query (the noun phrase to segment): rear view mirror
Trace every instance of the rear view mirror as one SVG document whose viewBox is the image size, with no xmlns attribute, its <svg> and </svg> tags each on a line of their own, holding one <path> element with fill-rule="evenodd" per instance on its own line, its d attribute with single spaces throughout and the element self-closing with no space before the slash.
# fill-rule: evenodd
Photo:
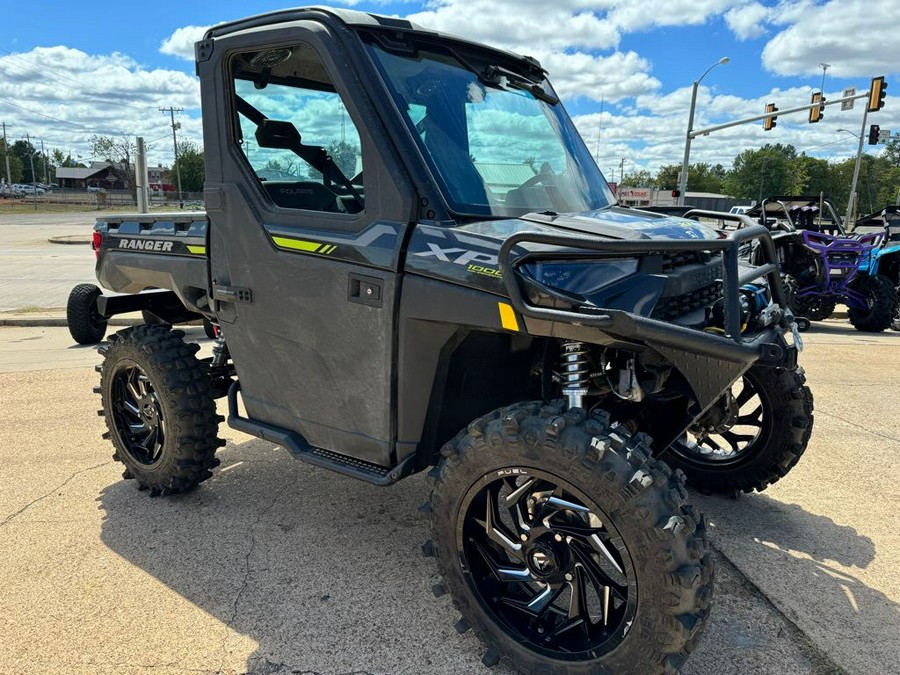
<svg viewBox="0 0 900 675">
<path fill-rule="evenodd" d="M 255 135 L 258 145 L 265 148 L 295 150 L 302 145 L 300 133 L 292 123 L 287 121 L 264 119 L 258 126 Z"/>
</svg>

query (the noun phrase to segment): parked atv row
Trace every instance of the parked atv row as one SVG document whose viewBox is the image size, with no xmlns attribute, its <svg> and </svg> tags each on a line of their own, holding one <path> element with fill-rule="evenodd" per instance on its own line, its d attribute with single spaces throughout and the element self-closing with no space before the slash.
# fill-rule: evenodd
<svg viewBox="0 0 900 675">
<path fill-rule="evenodd" d="M 839 303 L 847 306 L 849 322 L 858 330 L 865 332 L 880 332 L 892 327 L 900 331 L 898 289 L 900 282 L 900 234 L 885 222 L 876 230 L 847 232 L 832 203 L 820 197 L 770 197 L 745 214 L 769 229 L 777 250 L 780 268 L 790 308 L 795 315 L 813 321 L 821 321 L 830 317 Z M 745 247 L 744 260 L 755 263 L 759 262 L 759 247 Z"/>
</svg>

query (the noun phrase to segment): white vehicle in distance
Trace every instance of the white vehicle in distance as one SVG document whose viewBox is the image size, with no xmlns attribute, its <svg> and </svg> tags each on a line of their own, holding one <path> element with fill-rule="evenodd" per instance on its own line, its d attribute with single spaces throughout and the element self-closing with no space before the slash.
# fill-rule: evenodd
<svg viewBox="0 0 900 675">
<path fill-rule="evenodd" d="M 752 205 L 738 205 L 731 207 L 729 214 L 738 214 L 738 215 L 746 213 L 752 208 Z"/>
</svg>

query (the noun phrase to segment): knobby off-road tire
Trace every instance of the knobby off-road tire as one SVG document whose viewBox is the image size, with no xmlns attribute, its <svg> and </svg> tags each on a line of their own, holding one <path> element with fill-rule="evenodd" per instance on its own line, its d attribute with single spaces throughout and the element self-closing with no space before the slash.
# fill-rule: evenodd
<svg viewBox="0 0 900 675">
<path fill-rule="evenodd" d="M 68 297 L 66 313 L 67 325 L 71 336 L 77 343 L 86 345 L 98 343 L 102 341 L 107 329 L 107 319 L 99 314 L 96 303 L 98 297 L 102 294 L 102 290 L 94 284 L 79 284 L 74 287 Z"/>
<path fill-rule="evenodd" d="M 791 275 L 783 275 L 783 284 L 790 309 L 794 315 L 806 318 L 812 321 L 824 321 L 832 315 L 836 307 L 836 299 L 824 296 L 817 296 L 797 297 L 800 289 L 799 283 L 796 278 Z"/>
<path fill-rule="evenodd" d="M 864 310 L 851 307 L 847 309 L 850 322 L 859 332 L 882 332 L 891 326 L 894 320 L 897 298 L 894 286 L 888 278 L 878 275 L 858 275 L 851 283 L 851 288 L 865 297 L 869 303 L 869 308 Z"/>
<path fill-rule="evenodd" d="M 663 460 L 684 472 L 690 484 L 703 491 L 727 493 L 761 491 L 782 478 L 795 466 L 806 449 L 813 429 L 813 395 L 807 385 L 803 368 L 792 370 L 753 365 L 732 388 L 734 404 L 730 418 L 725 421 L 720 429 L 698 440 L 696 427 L 660 454 Z"/>
<path fill-rule="evenodd" d="M 182 330 L 172 330 L 168 325 L 141 325 L 110 335 L 110 344 L 99 350 L 106 357 L 100 366 L 101 382 L 95 391 L 101 395 L 102 408 L 98 413 L 105 418 L 108 431 L 103 437 L 111 439 L 116 450 L 113 458 L 125 464 L 124 479 L 135 479 L 140 489 L 150 489 L 150 496 L 165 495 L 187 490 L 211 477 L 211 469 L 220 464 L 214 453 L 226 443 L 217 437 L 218 424 L 223 418 L 217 415 L 205 366 L 195 356 L 200 346 L 184 343 Z"/>
<path fill-rule="evenodd" d="M 651 458 L 646 434 L 630 435 L 624 428 L 611 426 L 607 414 L 599 412 L 586 419 L 584 411 L 534 403 L 515 404 L 478 419 L 443 448 L 431 501 L 433 541 L 425 544 L 425 554 L 436 554 L 439 570 L 462 617 L 456 628 L 464 630 L 471 626 L 489 647 L 483 662 L 490 666 L 505 657 L 524 674 L 672 673 L 679 668 L 696 643 L 706 619 L 712 594 L 713 571 L 703 517 L 685 502 L 684 478 L 662 462 Z"/>
<path fill-rule="evenodd" d="M 896 331 L 900 331 L 900 286 L 895 287 L 895 291 L 897 298 L 895 305 L 891 328 Z"/>
</svg>

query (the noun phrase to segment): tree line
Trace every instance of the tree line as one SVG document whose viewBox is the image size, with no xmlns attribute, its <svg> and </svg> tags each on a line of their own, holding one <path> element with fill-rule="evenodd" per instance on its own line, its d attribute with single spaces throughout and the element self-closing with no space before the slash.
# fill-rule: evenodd
<svg viewBox="0 0 900 675">
<path fill-rule="evenodd" d="M 6 157 L 9 156 L 10 183 L 56 183 L 56 169 L 60 167 L 75 168 L 86 168 L 90 165 L 57 148 L 41 150 L 29 141 L 18 140 L 6 146 L 4 139 L 0 137 L 0 175 L 6 177 Z M 133 137 L 96 135 L 89 138 L 91 161 L 107 162 L 114 166 L 113 171 L 129 190 L 134 190 L 134 162 L 136 154 L 136 143 Z M 183 192 L 202 192 L 205 175 L 204 161 L 202 148 L 192 141 L 185 140 L 178 143 L 178 161 L 173 164 L 169 174 L 169 183 L 176 184 L 176 171 L 181 172 L 181 183 Z"/>
<path fill-rule="evenodd" d="M 688 175 L 688 190 L 692 192 L 707 192 L 727 195 L 748 203 L 760 201 L 768 196 L 783 195 L 818 195 L 822 192 L 842 210 L 847 209 L 856 157 L 838 162 L 815 158 L 797 152 L 793 145 L 767 144 L 761 148 L 745 150 L 736 156 L 730 169 L 718 164 L 699 163 L 690 165 Z M 900 140 L 895 139 L 888 143 L 883 154 L 876 156 L 865 153 L 861 158 L 857 188 L 860 213 L 870 213 L 881 210 L 886 204 L 894 204 L 900 196 Z M 619 185 L 623 187 L 648 187 L 666 191 L 677 189 L 681 164 L 670 164 L 660 168 L 655 175 L 647 171 L 639 171 L 626 174 Z"/>
</svg>

